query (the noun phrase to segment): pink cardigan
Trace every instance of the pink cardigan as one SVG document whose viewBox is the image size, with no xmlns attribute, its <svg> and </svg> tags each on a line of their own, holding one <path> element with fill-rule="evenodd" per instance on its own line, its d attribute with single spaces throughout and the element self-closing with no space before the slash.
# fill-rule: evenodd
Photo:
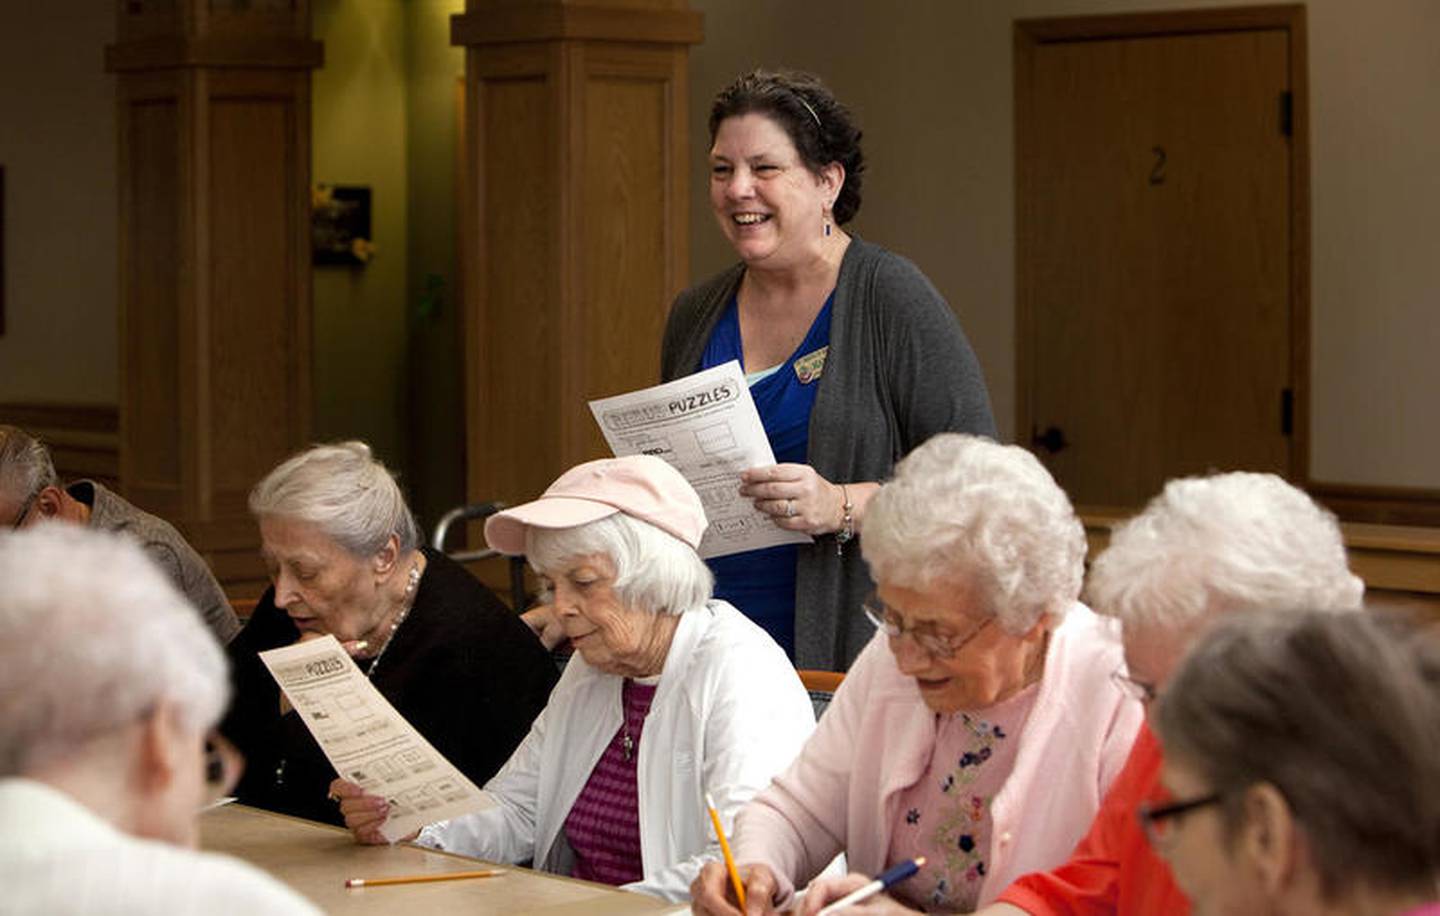
<svg viewBox="0 0 1440 916">
<path fill-rule="evenodd" d="M 737 862 L 769 864 L 780 881 L 780 905 L 788 902 L 796 881 L 807 882 L 843 851 L 850 870 L 872 875 L 884 871 L 893 828 L 900 816 L 898 793 L 922 777 L 935 739 L 935 714 L 924 705 L 913 679 L 900 673 L 884 636 L 877 634 L 862 652 L 797 759 L 739 814 L 734 842 Z M 1035 703 L 1022 733 L 1012 773 L 992 803 L 992 843 L 979 905 L 986 905 L 1019 876 L 1063 862 L 1087 830 L 1111 782 L 1123 767 L 1143 715 L 1141 705 L 1115 685 L 1110 674 L 1124 663 L 1117 625 L 1076 602 L 1053 633 Z"/>
</svg>

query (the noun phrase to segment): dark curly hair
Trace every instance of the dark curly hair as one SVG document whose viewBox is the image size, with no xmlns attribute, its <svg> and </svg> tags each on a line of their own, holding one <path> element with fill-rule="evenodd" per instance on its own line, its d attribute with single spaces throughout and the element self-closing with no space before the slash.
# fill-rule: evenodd
<svg viewBox="0 0 1440 916">
<path fill-rule="evenodd" d="M 836 224 L 845 224 L 859 211 L 864 163 L 860 142 L 862 134 L 853 121 L 851 113 L 814 74 L 794 70 L 772 71 L 757 69 L 741 76 L 718 93 L 712 105 L 709 121 L 709 132 L 712 145 L 720 124 L 727 119 L 751 113 L 762 114 L 774 121 L 785 131 L 808 169 L 818 175 L 825 166 L 837 162 L 844 168 L 845 178 L 832 210 Z"/>
</svg>

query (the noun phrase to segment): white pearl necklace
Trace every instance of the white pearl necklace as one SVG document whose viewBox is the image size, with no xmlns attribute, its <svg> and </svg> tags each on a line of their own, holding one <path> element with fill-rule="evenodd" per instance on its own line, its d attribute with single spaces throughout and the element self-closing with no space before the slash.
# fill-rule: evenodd
<svg viewBox="0 0 1440 916">
<path fill-rule="evenodd" d="M 409 571 L 407 584 L 402 600 L 401 608 L 391 626 L 384 642 L 372 661 L 367 673 L 367 678 L 372 679 L 380 661 L 394 637 L 396 632 L 407 617 L 413 605 L 413 601 L 421 575 L 418 558 Z"/>
</svg>

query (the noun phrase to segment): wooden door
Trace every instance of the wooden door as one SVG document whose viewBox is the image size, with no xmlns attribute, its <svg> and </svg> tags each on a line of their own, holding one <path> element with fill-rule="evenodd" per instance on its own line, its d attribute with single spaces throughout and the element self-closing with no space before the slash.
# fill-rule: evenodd
<svg viewBox="0 0 1440 916">
<path fill-rule="evenodd" d="M 1165 29 L 1163 15 L 1086 21 L 1109 27 L 1072 36 L 1054 22 L 1017 25 L 1017 260 L 1020 438 L 1028 438 L 1077 505 L 1138 506 L 1173 476 L 1236 468 L 1298 473 L 1293 433 L 1297 390 L 1303 367 L 1304 286 L 1295 282 L 1304 226 L 1295 225 L 1292 74 L 1294 33 L 1286 25 L 1212 29 L 1196 14 L 1177 14 L 1180 28 Z M 1141 34 L 1126 34 L 1126 22 L 1142 24 Z"/>
</svg>

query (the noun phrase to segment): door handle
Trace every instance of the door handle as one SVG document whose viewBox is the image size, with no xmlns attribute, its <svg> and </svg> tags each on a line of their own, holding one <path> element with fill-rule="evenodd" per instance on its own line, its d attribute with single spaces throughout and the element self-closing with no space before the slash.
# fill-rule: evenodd
<svg viewBox="0 0 1440 916">
<path fill-rule="evenodd" d="M 1059 452 L 1069 445 L 1062 430 L 1052 425 L 1048 427 L 1042 432 L 1036 433 L 1032 432 L 1031 444 L 1038 448 L 1042 448 L 1052 454 Z"/>
</svg>

